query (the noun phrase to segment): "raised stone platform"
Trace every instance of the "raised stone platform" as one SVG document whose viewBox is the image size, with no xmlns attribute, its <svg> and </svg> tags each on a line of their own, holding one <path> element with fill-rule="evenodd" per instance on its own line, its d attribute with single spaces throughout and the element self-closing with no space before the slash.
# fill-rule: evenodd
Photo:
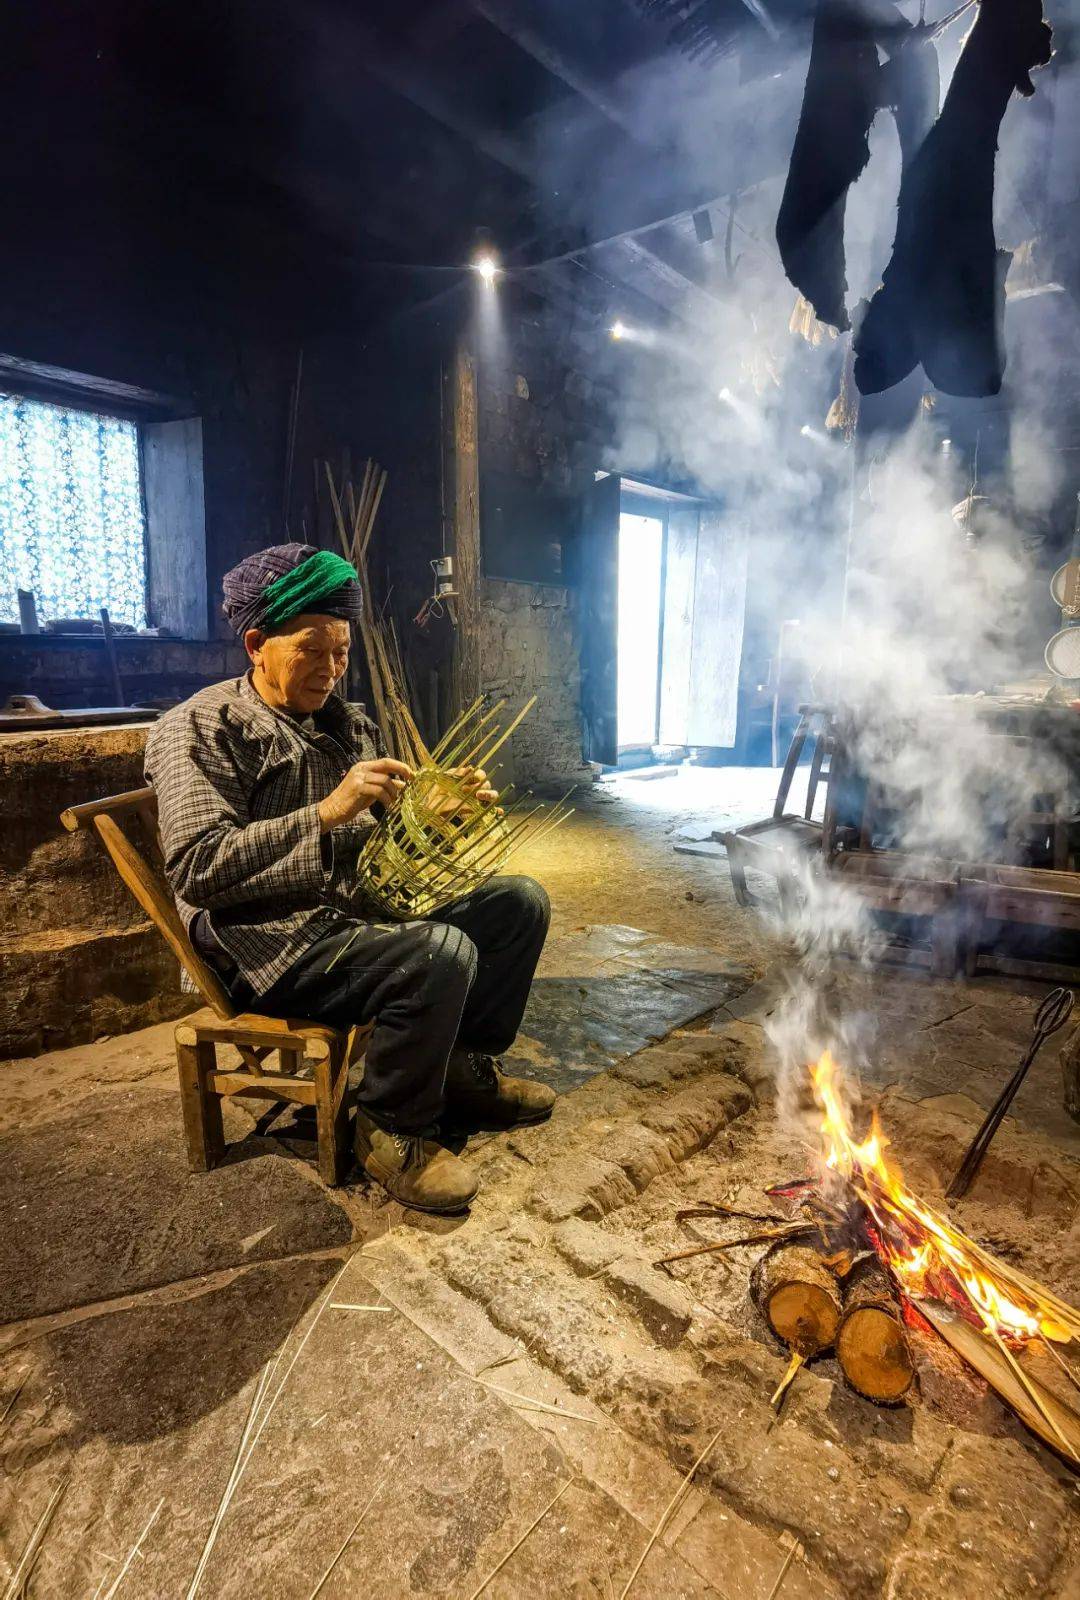
<svg viewBox="0 0 1080 1600">
<path fill-rule="evenodd" d="M 147 723 L 118 727 L 28 732 L 0 736 L 0 976 L 0 1058 L 35 1055 L 180 1015 L 191 1003 L 180 994 L 177 964 L 120 881 L 106 857 L 89 834 L 68 835 L 58 819 L 66 806 L 140 786 Z"/>
</svg>

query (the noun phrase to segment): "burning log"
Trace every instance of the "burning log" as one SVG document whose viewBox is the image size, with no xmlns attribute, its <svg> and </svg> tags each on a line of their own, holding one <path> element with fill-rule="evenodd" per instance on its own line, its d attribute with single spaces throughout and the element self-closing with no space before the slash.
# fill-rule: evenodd
<svg viewBox="0 0 1080 1600">
<path fill-rule="evenodd" d="M 856 1202 L 867 1241 L 885 1264 L 901 1292 L 964 1360 L 983 1377 L 1033 1430 L 1076 1465 L 1080 1465 L 1080 1410 L 1072 1401 L 1059 1399 L 1025 1369 L 1021 1356 L 1045 1352 L 1075 1391 L 1080 1389 L 1080 1377 L 1072 1364 L 1080 1350 L 1080 1313 L 1008 1263 L 995 1258 L 910 1191 L 884 1155 L 888 1142 L 875 1118 L 868 1136 L 860 1141 L 854 1137 L 836 1065 L 827 1051 L 811 1071 L 815 1094 L 822 1109 L 826 1173 L 822 1180 L 835 1204 L 842 1206 L 845 1192 Z"/>
<path fill-rule="evenodd" d="M 813 1248 L 782 1243 L 774 1246 L 760 1258 L 751 1276 L 751 1294 L 772 1329 L 782 1341 L 805 1360 L 830 1349 L 834 1343 L 842 1309 L 842 1298 L 837 1280 Z"/>
<path fill-rule="evenodd" d="M 883 1404 L 900 1401 L 910 1388 L 913 1378 L 913 1365 L 891 1281 L 884 1267 L 874 1257 L 867 1257 L 856 1265 L 844 1287 L 843 1311 L 836 1337 L 836 1355 L 848 1383 L 865 1397 Z"/>
</svg>

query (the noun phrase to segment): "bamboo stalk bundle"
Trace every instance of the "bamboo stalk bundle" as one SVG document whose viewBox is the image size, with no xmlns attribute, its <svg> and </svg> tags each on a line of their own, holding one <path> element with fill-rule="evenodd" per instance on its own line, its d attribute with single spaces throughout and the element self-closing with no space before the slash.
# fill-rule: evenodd
<svg viewBox="0 0 1080 1600">
<path fill-rule="evenodd" d="M 344 556 L 356 568 L 363 591 L 363 613 L 357 627 L 364 653 L 372 693 L 374 717 L 386 736 L 391 755 L 413 767 L 421 767 L 429 758 L 410 706 L 396 638 L 375 608 L 367 561 L 375 521 L 387 480 L 387 472 L 369 458 L 358 492 L 343 466 L 339 488 L 328 460 L 322 463 L 335 530 Z"/>
<path fill-rule="evenodd" d="M 1000 1338 L 989 1340 L 950 1306 L 927 1299 L 917 1301 L 919 1310 L 946 1342 L 997 1391 L 1033 1432 L 1075 1465 L 1080 1463 L 1080 1414 L 1075 1407 L 1065 1403 L 1036 1378 L 1027 1374 L 1021 1363 Z"/>
<path fill-rule="evenodd" d="M 358 861 L 358 890 L 389 916 L 403 920 L 421 918 L 470 893 L 501 868 L 526 837 L 533 843 L 557 827 L 570 814 L 565 797 L 549 810 L 541 805 L 530 806 L 528 795 L 512 799 L 510 789 L 503 790 L 491 804 L 478 800 L 469 773 L 486 768 L 535 703 L 535 697 L 504 727 L 498 719 L 504 700 L 485 710 L 482 699 L 470 706 L 422 763 L 368 839 Z"/>
</svg>

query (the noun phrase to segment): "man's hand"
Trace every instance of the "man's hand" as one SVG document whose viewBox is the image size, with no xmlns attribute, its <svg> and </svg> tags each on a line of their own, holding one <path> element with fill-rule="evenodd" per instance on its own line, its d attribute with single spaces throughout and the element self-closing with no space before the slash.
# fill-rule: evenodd
<svg viewBox="0 0 1080 1600">
<path fill-rule="evenodd" d="M 483 769 L 463 766 L 447 770 L 443 777 L 455 779 L 455 787 L 451 789 L 438 780 L 433 786 L 428 797 L 428 802 L 435 814 L 447 818 L 468 815 L 474 808 L 466 803 L 473 800 L 478 808 L 486 808 L 498 800 L 498 794 L 490 785 Z M 464 802 L 461 793 L 462 788 L 465 792 Z"/>
<path fill-rule="evenodd" d="M 337 787 L 318 806 L 321 832 L 325 833 L 335 827 L 350 822 L 377 801 L 388 807 L 394 803 L 405 782 L 413 776 L 412 768 L 392 758 L 385 757 L 373 761 L 356 763 Z"/>
<path fill-rule="evenodd" d="M 487 774 L 483 769 L 467 767 L 454 769 L 454 774 L 463 784 L 466 789 L 483 805 L 490 805 L 498 799 L 497 791 L 489 784 Z"/>
</svg>

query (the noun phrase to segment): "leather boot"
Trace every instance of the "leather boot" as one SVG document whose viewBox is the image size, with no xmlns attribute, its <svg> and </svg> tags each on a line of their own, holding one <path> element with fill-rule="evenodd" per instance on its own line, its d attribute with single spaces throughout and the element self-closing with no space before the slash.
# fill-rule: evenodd
<svg viewBox="0 0 1080 1600">
<path fill-rule="evenodd" d="M 466 1164 L 436 1141 L 417 1135 L 400 1135 L 383 1130 L 358 1108 L 356 1119 L 355 1144 L 358 1164 L 396 1200 L 408 1207 L 436 1215 L 464 1211 L 478 1190 L 478 1182 Z"/>
<path fill-rule="evenodd" d="M 498 1061 L 481 1053 L 455 1049 L 448 1060 L 445 1089 L 446 1107 L 445 1121 L 449 1125 L 502 1130 L 543 1121 L 549 1116 L 556 1099 L 555 1091 L 540 1082 L 506 1075 Z"/>
</svg>

